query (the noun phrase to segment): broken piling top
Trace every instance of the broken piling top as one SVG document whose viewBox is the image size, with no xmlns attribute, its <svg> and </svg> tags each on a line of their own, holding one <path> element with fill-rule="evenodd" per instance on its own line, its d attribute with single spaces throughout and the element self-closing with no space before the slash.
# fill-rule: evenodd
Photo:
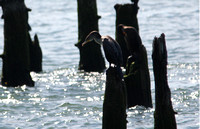
<svg viewBox="0 0 200 129">
<path fill-rule="evenodd" d="M 30 8 L 27 8 L 24 2 L 24 0 L 0 0 L 0 6 L 2 6 L 3 13 L 1 17 L 3 20 L 6 16 L 7 18 L 5 19 L 9 18 L 13 18 L 10 16 L 15 16 L 13 15 L 20 17 L 21 19 L 25 18 L 28 22 L 28 12 L 32 11 L 31 10 Z M 17 13 L 19 14 L 13 13 L 10 12 L 15 11 L 17 12 L 19 5 L 22 12 L 23 9 L 24 12 L 22 16 L 22 13 Z M 29 32 L 31 29 L 30 25 L 29 25 L 27 21 L 27 25 L 28 26 L 27 28 Z"/>
<path fill-rule="evenodd" d="M 126 4 L 116 4 L 114 7 L 114 8 L 116 12 L 116 28 L 117 30 L 117 26 L 120 24 L 126 25 L 127 26 L 131 26 L 135 28 L 136 28 L 136 29 L 139 33 L 139 29 L 137 16 L 138 10 L 139 8 L 137 3 L 128 3 Z"/>
<path fill-rule="evenodd" d="M 42 70 L 42 52 L 39 42 L 37 34 L 35 34 L 34 39 L 34 40 L 33 42 L 30 38 L 29 44 L 30 43 L 29 47 L 30 49 L 30 71 L 39 72 L 43 71 Z"/>
<path fill-rule="evenodd" d="M 133 2 L 137 4 L 138 4 L 138 1 L 140 0 L 130 0 Z"/>
<path fill-rule="evenodd" d="M 171 93 L 170 89 L 168 85 L 167 74 L 167 50 L 166 45 L 165 36 L 166 35 L 162 34 L 161 35 L 159 38 L 155 37 L 153 41 L 153 51 L 152 55 L 153 63 L 153 67 L 155 83 L 155 107 L 154 120 L 155 118 L 154 127 L 156 129 L 177 129 L 175 117 L 176 112 L 174 112 L 171 100 Z"/>
<path fill-rule="evenodd" d="M 160 94 L 158 93 L 163 92 L 162 90 L 160 91 L 161 88 L 166 89 L 166 88 L 169 89 L 167 79 L 167 52 L 165 39 L 165 35 L 164 34 L 160 34 L 162 35 L 158 38 L 156 36 L 153 41 L 153 50 L 152 55 L 153 63 L 153 67 L 155 79 L 156 98 L 156 106 L 162 104 L 166 103 L 162 101 L 166 101 L 163 99 L 161 99 L 164 95 L 161 94 L 167 94 L 165 93 Z"/>
<path fill-rule="evenodd" d="M 165 35 L 163 32 L 159 38 L 155 37 L 153 41 L 153 49 L 152 58 L 155 60 L 157 60 L 161 62 L 162 61 L 167 61 L 167 51 L 166 46 Z"/>
</svg>

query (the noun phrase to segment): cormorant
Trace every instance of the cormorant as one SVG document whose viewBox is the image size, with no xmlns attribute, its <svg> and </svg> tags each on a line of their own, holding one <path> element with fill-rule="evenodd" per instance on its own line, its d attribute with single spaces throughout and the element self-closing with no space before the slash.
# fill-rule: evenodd
<svg viewBox="0 0 200 129">
<path fill-rule="evenodd" d="M 126 44 L 127 48 L 131 55 L 133 55 L 133 54 L 138 52 L 139 51 L 139 47 L 143 44 L 142 43 L 141 39 L 137 31 L 134 27 L 130 26 L 125 26 L 122 24 L 118 25 L 118 29 L 117 27 L 119 33 L 122 34 L 123 34 Z"/>
<path fill-rule="evenodd" d="M 124 77 L 124 78 L 126 84 L 127 94 L 127 102 L 128 108 L 137 105 L 141 105 L 147 107 L 152 107 L 151 89 L 150 76 L 149 72 L 147 54 L 146 49 L 144 45 L 143 46 L 142 41 L 137 31 L 134 27 L 129 26 L 125 26 L 121 24 L 117 27 L 119 34 L 123 35 L 124 38 L 127 46 L 127 48 L 131 55 L 128 58 L 126 68 L 126 73 Z"/>
<path fill-rule="evenodd" d="M 123 62 L 123 59 L 121 49 L 119 45 L 114 39 L 109 36 L 101 36 L 98 31 L 93 31 L 91 32 L 90 32 L 88 36 L 86 38 L 84 43 L 82 43 L 82 47 L 83 46 L 87 43 L 93 40 L 97 43 L 101 45 L 103 45 L 103 47 L 105 55 L 106 58 L 109 63 L 109 66 L 112 66 L 113 63 L 114 67 L 117 67 L 117 72 L 118 70 L 121 80 L 123 77 L 123 76 L 120 66 L 122 66 Z"/>
</svg>

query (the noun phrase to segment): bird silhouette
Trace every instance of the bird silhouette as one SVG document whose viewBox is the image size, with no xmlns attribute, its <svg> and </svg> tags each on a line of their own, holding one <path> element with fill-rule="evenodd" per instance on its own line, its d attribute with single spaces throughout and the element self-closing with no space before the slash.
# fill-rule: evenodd
<svg viewBox="0 0 200 129">
<path fill-rule="evenodd" d="M 142 45 L 142 41 L 137 31 L 134 27 L 130 26 L 124 26 L 123 24 L 119 24 L 121 25 L 118 25 L 117 30 L 118 28 L 118 33 L 123 35 L 126 43 L 127 48 L 131 55 L 135 55 L 133 54 L 136 53 L 139 51 L 139 47 Z"/>
<path fill-rule="evenodd" d="M 87 43 L 93 40 L 97 43 L 104 46 L 103 47 L 103 48 L 105 55 L 106 58 L 109 63 L 109 67 L 113 67 L 112 66 L 116 67 L 118 72 L 121 79 L 123 78 L 123 74 L 121 69 L 120 66 L 122 66 L 123 62 L 123 59 L 121 49 L 119 45 L 114 39 L 109 36 L 101 36 L 98 31 L 93 31 L 86 37 L 85 42 L 82 43 L 82 47 L 83 46 Z"/>
</svg>

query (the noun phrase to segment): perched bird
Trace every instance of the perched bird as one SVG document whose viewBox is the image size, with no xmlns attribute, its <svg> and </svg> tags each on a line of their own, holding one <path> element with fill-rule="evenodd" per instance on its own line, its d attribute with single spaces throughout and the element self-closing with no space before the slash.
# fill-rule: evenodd
<svg viewBox="0 0 200 129">
<path fill-rule="evenodd" d="M 137 31 L 134 27 L 129 26 L 125 26 L 121 24 L 117 27 L 119 34 L 123 35 L 128 50 L 131 55 L 128 57 L 127 62 L 126 69 L 126 73 L 124 77 L 125 82 L 127 91 L 127 102 L 128 108 L 131 107 L 138 105 L 141 105 L 145 107 L 152 107 L 151 88 L 150 76 L 149 72 L 147 54 L 146 49 L 144 45 L 143 46 L 142 41 Z"/>
<path fill-rule="evenodd" d="M 117 28 L 120 35 L 121 33 L 124 37 L 126 44 L 127 48 L 131 55 L 135 55 L 133 54 L 136 53 L 139 51 L 139 47 L 142 45 L 142 41 L 137 31 L 134 27 L 130 26 L 125 26 L 122 24 L 120 24 L 120 26 L 119 24 Z"/>
<path fill-rule="evenodd" d="M 119 45 L 114 39 L 109 36 L 101 36 L 97 31 L 93 31 L 86 37 L 85 42 L 82 43 L 82 47 L 83 46 L 87 43 L 93 40 L 97 43 L 101 45 L 103 45 L 103 47 L 105 55 L 106 58 L 109 63 L 110 68 L 113 64 L 115 68 L 116 66 L 118 73 L 119 71 L 120 78 L 123 78 L 123 76 L 120 66 L 122 65 L 123 61 L 123 59 L 121 49 Z"/>
</svg>

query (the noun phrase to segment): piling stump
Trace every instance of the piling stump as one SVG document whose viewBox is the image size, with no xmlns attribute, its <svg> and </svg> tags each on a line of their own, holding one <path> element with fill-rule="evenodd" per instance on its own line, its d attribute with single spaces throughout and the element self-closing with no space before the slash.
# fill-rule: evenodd
<svg viewBox="0 0 200 129">
<path fill-rule="evenodd" d="M 138 0 L 137 2 L 129 4 L 117 4 L 114 6 L 116 13 L 116 40 L 119 44 L 122 50 L 123 58 L 124 62 L 123 60 L 123 66 L 126 67 L 126 62 L 129 55 L 130 57 L 130 53 L 129 53 L 124 40 L 123 36 L 118 33 L 118 29 L 117 28 L 119 24 L 123 24 L 123 25 L 135 27 L 138 32 L 139 32 L 139 27 L 137 18 L 138 8 L 139 10 L 138 4 Z"/>
<path fill-rule="evenodd" d="M 126 129 L 127 127 L 127 122 L 126 117 L 127 119 L 126 108 L 126 103 L 127 105 L 126 98 L 126 90 L 124 82 L 118 78 L 116 68 L 110 67 L 106 72 L 106 88 L 104 97 L 103 110 L 103 129 Z"/>
<path fill-rule="evenodd" d="M 30 75 L 30 59 L 28 39 L 28 33 L 27 33 L 30 28 L 28 24 L 28 11 L 31 11 L 25 5 L 24 0 L 3 0 L 1 1 L 0 2 L 0 6 L 2 7 L 3 13 L 2 17 L 4 20 L 4 42 L 3 63 L 1 83 L 1 84 L 5 86 L 16 86 L 23 85 L 34 86 L 34 83 Z"/>
<path fill-rule="evenodd" d="M 127 92 L 127 106 L 128 108 L 133 107 L 137 105 L 143 106 L 147 108 L 149 107 L 153 107 L 152 104 L 151 90 L 150 79 L 149 71 L 148 66 L 147 53 L 145 47 L 142 45 L 140 45 L 139 49 L 139 53 L 136 55 L 129 56 L 128 60 L 127 61 L 126 72 L 124 76 Z"/>
<path fill-rule="evenodd" d="M 80 53 L 79 70 L 84 70 L 89 72 L 92 71 L 103 71 L 105 68 L 105 61 L 102 54 L 101 47 L 101 46 L 95 43 L 92 43 L 95 41 L 93 41 L 82 47 L 82 43 L 83 43 L 86 37 L 90 32 L 95 30 L 98 31 L 98 21 L 100 17 L 100 16 L 97 15 L 97 11 L 96 0 L 77 0 L 78 4 L 78 43 L 74 45 L 78 47 Z"/>
<path fill-rule="evenodd" d="M 152 52 L 153 67 L 155 82 L 155 103 L 154 122 L 154 128 L 157 129 L 176 129 L 177 127 L 175 118 L 175 114 L 176 114 L 173 109 L 171 99 L 171 93 L 170 89 L 168 85 L 167 76 L 167 51 L 165 39 L 165 35 L 163 34 L 161 34 L 161 35 L 159 38 L 155 37 L 153 43 L 153 54 Z"/>
<path fill-rule="evenodd" d="M 42 52 L 39 42 L 37 34 L 35 34 L 34 39 L 34 41 L 31 40 L 31 37 L 29 41 L 30 51 L 30 71 L 39 72 L 43 71 L 42 70 Z"/>
</svg>

